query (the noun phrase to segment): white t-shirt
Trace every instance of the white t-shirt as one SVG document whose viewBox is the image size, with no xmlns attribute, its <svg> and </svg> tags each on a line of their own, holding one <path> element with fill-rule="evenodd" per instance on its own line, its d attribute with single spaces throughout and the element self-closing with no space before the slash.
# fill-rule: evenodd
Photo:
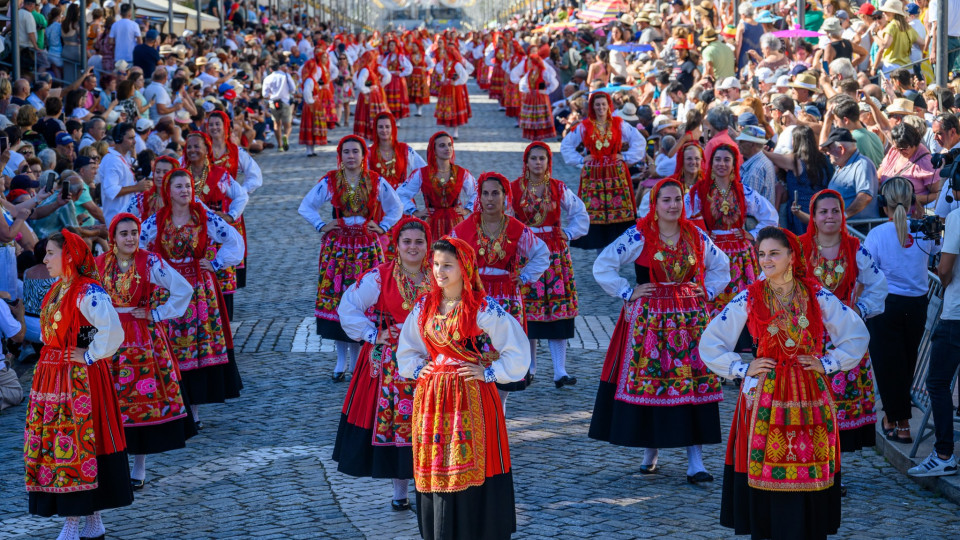
<svg viewBox="0 0 960 540">
<path fill-rule="evenodd" d="M 928 272 L 927 267 L 929 255 L 938 251 L 939 247 L 932 241 L 923 239 L 920 233 L 912 235 L 913 244 L 906 248 L 902 247 L 897 236 L 896 227 L 893 222 L 887 222 L 871 229 L 863 245 L 870 253 L 888 281 L 888 293 L 902 296 L 917 297 L 928 293 Z"/>
<path fill-rule="evenodd" d="M 940 319 L 949 320 L 960 320 L 960 259 L 952 268 L 952 280 L 944 291 L 943 310 Z M 956 255 L 960 254 L 960 209 L 952 211 L 947 217 L 942 252 Z"/>
<path fill-rule="evenodd" d="M 18 40 L 21 48 L 32 47 L 32 43 L 29 38 L 28 33 L 37 34 L 36 22 L 31 12 L 24 9 L 19 9 L 18 12 L 19 23 L 18 34 Z"/>
<path fill-rule="evenodd" d="M 169 107 L 172 103 L 169 93 L 163 85 L 157 82 L 152 82 L 143 90 L 144 97 L 149 101 L 154 99 L 155 103 L 149 110 L 150 119 L 156 122 L 162 117 L 173 117 L 173 113 L 169 113 L 161 115 L 158 111 L 156 104 L 162 104 Z"/>
<path fill-rule="evenodd" d="M 951 1 L 947 11 L 947 20 L 948 36 L 953 37 L 960 37 L 960 9 L 956 9 L 955 3 Z M 938 7 L 940 0 L 931 0 L 928 9 L 928 21 L 932 23 L 937 21 Z"/>
<path fill-rule="evenodd" d="M 115 40 L 115 48 L 114 57 L 115 61 L 124 60 L 129 63 L 133 61 L 133 50 L 137 43 L 136 39 L 142 35 L 138 24 L 131 20 L 121 18 L 112 25 L 109 36 Z"/>
</svg>

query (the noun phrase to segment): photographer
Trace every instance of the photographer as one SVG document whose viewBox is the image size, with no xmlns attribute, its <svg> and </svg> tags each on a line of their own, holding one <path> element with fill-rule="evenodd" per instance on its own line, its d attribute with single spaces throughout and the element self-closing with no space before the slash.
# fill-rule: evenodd
<svg viewBox="0 0 960 540">
<path fill-rule="evenodd" d="M 941 316 L 932 336 L 926 387 L 929 395 L 935 430 L 934 450 L 923 462 L 908 470 L 908 475 L 922 477 L 953 475 L 958 472 L 957 460 L 954 454 L 953 405 L 951 384 L 960 364 L 960 266 L 957 262 L 957 256 L 960 252 L 960 210 L 954 209 L 947 215 L 941 259 L 937 270 L 943 286 L 943 304 Z M 948 178 L 942 191 L 950 191 L 954 202 L 960 197 L 956 178 Z M 948 114 L 956 125 L 956 117 Z M 944 129 L 942 120 L 940 130 Z"/>
<path fill-rule="evenodd" d="M 960 121 L 956 115 L 949 113 L 944 113 L 935 117 L 932 126 L 932 132 L 936 142 L 945 152 L 955 149 L 960 149 Z M 945 181 L 936 204 L 935 211 L 936 215 L 944 219 L 954 210 L 960 207 L 960 203 L 949 187 L 949 182 Z"/>
<path fill-rule="evenodd" d="M 271 68 L 272 73 L 263 80 L 262 93 L 263 97 L 269 101 L 269 109 L 274 121 L 274 130 L 278 135 L 278 146 L 284 151 L 289 151 L 289 144 L 288 139 L 292 131 L 292 113 L 291 100 L 296 93 L 297 87 L 289 73 L 286 64 L 275 63 Z"/>
<path fill-rule="evenodd" d="M 883 313 L 866 321 L 871 337 L 869 348 L 877 384 L 885 414 L 882 430 L 887 440 L 903 443 L 911 443 L 910 423 L 912 408 L 910 390 L 917 359 L 917 352 L 925 329 L 928 301 L 927 267 L 930 255 L 939 250 L 936 240 L 926 239 L 922 231 L 912 232 L 908 218 L 909 210 L 916 202 L 913 182 L 905 177 L 895 175 L 881 186 L 879 197 L 880 207 L 891 220 L 870 230 L 863 245 L 872 254 L 875 262 L 887 279 L 888 292 Z"/>
</svg>

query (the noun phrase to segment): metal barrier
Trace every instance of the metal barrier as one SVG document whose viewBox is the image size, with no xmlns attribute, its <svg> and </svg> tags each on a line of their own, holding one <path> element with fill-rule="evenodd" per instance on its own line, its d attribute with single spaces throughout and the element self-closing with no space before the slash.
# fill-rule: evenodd
<svg viewBox="0 0 960 540">
<path fill-rule="evenodd" d="M 938 276 L 932 272 L 928 272 L 928 307 L 925 327 L 923 336 L 917 352 L 917 363 L 911 385 L 911 399 L 913 406 L 919 410 L 922 414 L 918 433 L 914 435 L 914 440 L 909 457 L 915 458 L 921 443 L 933 435 L 935 431 L 931 417 L 932 413 L 930 398 L 926 388 L 926 381 L 929 371 L 932 337 L 940 318 L 943 307 L 943 287 Z M 865 234 L 852 227 L 855 225 L 869 229 L 887 221 L 886 219 L 863 219 L 859 220 L 848 220 L 848 231 L 863 242 Z M 957 383 L 956 373 L 951 388 L 951 395 Z M 954 423 L 959 422 L 960 418 L 954 416 Z"/>
</svg>

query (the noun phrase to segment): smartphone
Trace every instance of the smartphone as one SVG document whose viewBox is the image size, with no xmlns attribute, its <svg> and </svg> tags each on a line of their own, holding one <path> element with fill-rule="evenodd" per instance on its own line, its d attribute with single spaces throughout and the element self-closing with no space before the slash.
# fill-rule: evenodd
<svg viewBox="0 0 960 540">
<path fill-rule="evenodd" d="M 9 146 L 9 139 L 7 136 L 3 136 L 1 137 L 0 138 L 0 154 L 1 154 L 5 151 L 6 151 Z"/>
<path fill-rule="evenodd" d="M 794 203 L 799 205 L 799 201 L 798 190 L 794 190 Z"/>
<path fill-rule="evenodd" d="M 61 187 L 61 197 L 64 201 L 70 199 L 71 193 L 71 185 L 69 181 L 63 181 Z"/>
<path fill-rule="evenodd" d="M 53 192 L 56 179 L 56 174 L 50 174 L 47 178 L 44 191 L 47 193 L 51 193 Z"/>
<path fill-rule="evenodd" d="M 116 95 L 117 95 L 116 91 L 111 91 L 111 101 L 115 101 L 116 99 Z"/>
</svg>

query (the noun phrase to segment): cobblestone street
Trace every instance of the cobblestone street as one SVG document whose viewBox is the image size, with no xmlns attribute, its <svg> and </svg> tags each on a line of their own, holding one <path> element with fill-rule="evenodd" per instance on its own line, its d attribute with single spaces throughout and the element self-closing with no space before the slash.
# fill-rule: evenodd
<svg viewBox="0 0 960 540">
<path fill-rule="evenodd" d="M 296 213 L 302 197 L 325 171 L 336 167 L 335 142 L 349 130 L 341 127 L 330 135 L 331 144 L 319 157 L 309 158 L 295 144 L 287 154 L 269 150 L 256 158 L 264 171 L 264 186 L 253 195 L 246 211 L 250 245 L 248 286 L 236 294 L 235 338 L 237 359 L 245 387 L 241 398 L 222 405 L 205 405 L 200 412 L 206 428 L 182 450 L 147 458 L 147 487 L 136 493 L 134 505 L 103 513 L 109 539 L 294 538 L 418 538 L 415 513 L 390 511 L 391 487 L 389 480 L 357 479 L 338 473 L 331 457 L 346 385 L 329 380 L 335 359 L 332 343 L 323 342 L 314 334 L 313 315 L 320 236 Z M 733 536 L 719 525 L 723 445 L 704 447 L 704 462 L 717 481 L 697 487 L 686 483 L 686 453 L 682 448 L 660 452 L 660 474 L 640 476 L 641 451 L 594 441 L 587 436 L 601 365 L 622 302 L 605 295 L 590 275 L 595 253 L 573 250 L 582 313 L 568 358 L 568 369 L 580 384 L 557 391 L 552 384 L 552 367 L 545 342 L 540 346 L 537 379 L 531 389 L 511 395 L 506 412 L 516 494 L 519 538 L 725 538 Z M 864 539 L 889 538 L 931 539 L 960 537 L 960 508 L 905 478 L 872 449 L 843 456 L 843 479 L 850 492 L 843 502 L 843 521 L 839 538 Z M 29 516 L 23 481 L 23 442 L 25 404 L 5 411 L 0 418 L 0 539 L 55 539 L 63 521 Z M 456 143 L 456 161 L 474 174 L 494 169 L 513 180 L 522 172 L 520 130 L 484 96 L 473 95 L 473 118 Z M 436 130 L 432 105 L 425 108 L 423 117 L 403 119 L 399 136 L 425 156 L 426 142 Z M 725 441 L 737 389 L 727 384 L 720 410 Z M 563 164 L 555 141 L 554 175 L 576 188 L 578 171 Z M 29 374 L 21 380 L 29 389 Z"/>
</svg>

